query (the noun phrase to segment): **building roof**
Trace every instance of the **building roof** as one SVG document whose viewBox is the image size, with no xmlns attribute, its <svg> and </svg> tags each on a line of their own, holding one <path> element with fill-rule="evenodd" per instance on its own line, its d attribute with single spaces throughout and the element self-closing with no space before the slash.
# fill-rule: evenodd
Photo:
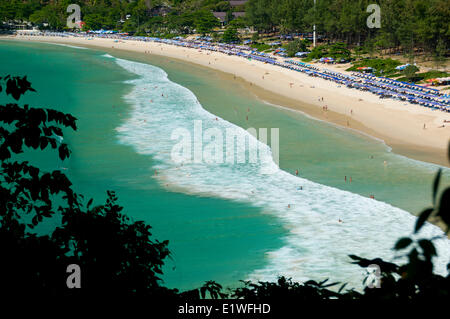
<svg viewBox="0 0 450 319">
<path fill-rule="evenodd" d="M 222 22 L 225 22 L 226 18 L 226 12 L 213 12 L 213 15 L 217 18 Z"/>
<path fill-rule="evenodd" d="M 229 1 L 229 2 L 231 6 L 236 6 L 243 5 L 249 0 L 238 0 L 236 1 Z"/>
<path fill-rule="evenodd" d="M 222 22 L 224 22 L 226 21 L 226 17 L 227 13 L 225 12 L 213 12 L 213 15 L 217 18 Z M 245 15 L 245 12 L 232 12 L 232 13 L 235 19 L 236 18 L 241 17 Z"/>
</svg>

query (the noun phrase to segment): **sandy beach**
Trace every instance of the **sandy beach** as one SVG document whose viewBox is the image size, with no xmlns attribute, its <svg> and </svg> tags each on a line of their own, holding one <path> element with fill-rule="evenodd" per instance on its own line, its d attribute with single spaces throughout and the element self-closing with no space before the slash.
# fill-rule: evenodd
<svg viewBox="0 0 450 319">
<path fill-rule="evenodd" d="M 347 88 L 319 78 L 313 78 L 301 73 L 256 61 L 209 51 L 204 51 L 151 42 L 127 41 L 116 42 L 112 39 L 54 37 L 32 36 L 3 37 L 10 40 L 49 42 L 114 50 L 121 50 L 146 54 L 153 54 L 181 60 L 211 68 L 227 73 L 231 80 L 239 81 L 259 98 L 270 103 L 300 111 L 319 119 L 368 134 L 384 141 L 397 153 L 416 159 L 447 166 L 447 148 L 450 137 L 450 124 L 443 125 L 445 120 L 450 121 L 450 114 L 403 102 L 389 99 L 381 99 L 370 93 Z M 328 111 L 324 111 L 323 107 L 327 105 Z"/>
</svg>

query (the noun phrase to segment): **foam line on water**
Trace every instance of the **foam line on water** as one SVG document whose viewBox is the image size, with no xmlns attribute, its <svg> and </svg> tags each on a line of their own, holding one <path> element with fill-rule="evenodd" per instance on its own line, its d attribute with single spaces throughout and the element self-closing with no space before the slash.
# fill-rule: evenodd
<svg viewBox="0 0 450 319">
<path fill-rule="evenodd" d="M 54 45 L 67 47 L 76 49 L 87 50 L 87 48 L 83 47 L 76 46 L 72 45 L 59 43 L 47 42 L 42 42 L 42 43 Z"/>
<path fill-rule="evenodd" d="M 386 147 L 387 151 L 390 152 L 392 151 L 392 148 L 388 145 L 386 143 L 383 139 L 376 137 L 364 132 L 348 127 L 343 126 L 335 123 L 324 121 L 326 120 L 319 119 L 315 117 L 310 115 L 303 111 L 282 106 L 275 104 L 269 102 L 264 100 L 260 100 L 264 103 L 271 106 L 291 112 L 295 113 L 299 113 L 308 118 L 317 121 L 321 122 L 334 127 L 341 130 L 348 130 L 374 140 L 382 144 Z"/>
<path fill-rule="evenodd" d="M 359 288 L 364 277 L 362 269 L 349 263 L 348 253 L 368 258 L 380 257 L 390 261 L 395 257 L 392 248 L 398 238 L 411 235 L 416 218 L 409 213 L 391 205 L 294 176 L 280 169 L 273 160 L 268 146 L 257 142 L 264 151 L 258 164 L 192 164 L 178 165 L 171 160 L 171 151 L 175 142 L 170 138 L 174 129 L 183 128 L 193 132 L 193 120 L 203 120 L 203 130 L 210 127 L 233 128 L 251 139 L 255 139 L 247 131 L 213 115 L 204 109 L 191 91 L 169 80 L 167 75 L 162 69 L 149 65 L 116 58 L 118 65 L 140 77 L 126 82 L 133 84 L 133 89 L 125 98 L 132 107 L 130 117 L 117 129 L 119 141 L 133 147 L 138 153 L 151 156 L 157 162 L 151 170 L 156 169 L 160 178 L 170 185 L 190 193 L 234 200 L 259 207 L 264 212 L 275 216 L 281 220 L 287 231 L 282 248 L 267 253 L 267 264 L 248 275 L 251 280 L 275 280 L 278 275 L 285 275 L 296 280 L 314 279 L 319 280 L 329 278 L 335 281 L 348 282 L 351 287 Z M 439 257 L 436 261 L 435 271 L 440 274 L 447 274 L 446 266 L 449 260 L 450 242 L 447 238 L 436 241 Z M 419 234 L 422 238 L 444 234 L 439 228 L 427 223 Z M 304 190 L 298 190 L 301 185 Z"/>
<path fill-rule="evenodd" d="M 264 104 L 272 106 L 289 112 L 298 113 L 312 120 L 321 122 L 331 126 L 338 129 L 343 130 L 352 131 L 352 132 L 371 139 L 383 145 L 386 149 L 386 151 L 397 157 L 410 162 L 409 164 L 413 166 L 421 166 L 422 168 L 427 167 L 425 168 L 431 169 L 437 172 L 439 168 L 444 170 L 445 173 L 450 173 L 450 169 L 445 166 L 433 163 L 427 162 L 422 161 L 407 157 L 403 155 L 392 152 L 392 148 L 382 139 L 369 134 L 358 130 L 322 120 L 310 115 L 303 111 L 286 107 L 263 100 L 260 99 Z M 255 98 L 259 98 L 255 94 Z"/>
</svg>

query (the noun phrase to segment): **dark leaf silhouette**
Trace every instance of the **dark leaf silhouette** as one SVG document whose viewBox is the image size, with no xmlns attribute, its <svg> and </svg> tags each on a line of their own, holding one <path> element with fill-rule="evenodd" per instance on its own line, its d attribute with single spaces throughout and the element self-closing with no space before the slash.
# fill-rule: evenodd
<svg viewBox="0 0 450 319">
<path fill-rule="evenodd" d="M 426 240 L 424 239 L 419 241 L 419 244 L 422 249 L 425 256 L 430 257 L 435 256 L 437 255 L 436 250 L 433 244 L 430 240 Z"/>
<path fill-rule="evenodd" d="M 131 221 L 123 212 L 123 207 L 117 204 L 118 198 L 114 191 L 108 191 L 105 203 L 91 208 L 93 201 L 92 197 L 84 206 L 84 197 L 74 192 L 69 178 L 59 170 L 47 172 L 26 162 L 15 161 L 13 156 L 22 152 L 26 148 L 54 150 L 62 161 L 70 156 L 69 145 L 62 142 L 64 130 L 70 128 L 76 131 L 76 119 L 71 115 L 48 109 L 40 109 L 14 104 L 0 105 L 0 123 L 7 125 L 0 127 L 0 228 L 0 251 L 2 258 L 0 269 L 2 289 L 12 295 L 22 296 L 24 291 L 36 295 L 69 296 L 79 294 L 96 297 L 100 294 L 109 296 L 128 295 L 189 300 L 235 298 L 257 301 L 273 298 L 294 303 L 334 299 L 347 300 L 402 300 L 447 299 L 450 288 L 449 276 L 443 277 L 433 273 L 433 257 L 438 254 L 433 242 L 436 238 L 415 240 L 405 237 L 396 242 L 395 249 L 410 249 L 407 254 L 408 262 L 400 266 L 378 258 L 368 259 L 354 255 L 349 255 L 353 263 L 365 268 L 376 265 L 381 272 L 380 288 L 374 289 L 366 287 L 362 293 L 354 290 L 345 290 L 348 284 L 342 284 L 337 291 L 331 288 L 339 284 L 326 279 L 321 281 L 309 280 L 300 284 L 282 276 L 275 282 L 260 282 L 242 281 L 243 287 L 231 289 L 230 294 L 223 292 L 223 287 L 214 281 L 207 281 L 201 288 L 181 292 L 163 287 L 162 280 L 164 260 L 169 256 L 168 241 L 160 241 L 153 239 L 150 226 L 141 221 Z M 439 202 L 439 206 L 424 210 L 417 220 L 414 231 L 418 232 L 434 211 L 448 227 L 450 216 L 450 188 L 445 189 L 438 202 L 437 191 L 441 176 L 439 172 L 433 185 L 433 203 Z M 0 91 L 11 95 L 17 99 L 28 91 L 34 91 L 26 78 L 0 77 Z M 78 264 L 82 270 L 82 289 L 69 290 L 66 285 L 66 267 L 70 264 Z M 31 229 L 56 216 L 60 217 L 60 224 L 46 235 L 35 235 Z M 367 276 L 363 281 L 367 284 L 374 284 Z M 1 87 L 6 83 L 6 91 Z"/>
<path fill-rule="evenodd" d="M 442 172 L 442 169 L 440 168 L 435 178 L 433 185 L 433 191 L 432 195 L 433 205 L 435 205 L 437 193 L 439 185 Z"/>
<path fill-rule="evenodd" d="M 444 222 L 448 225 L 450 225 L 450 188 L 448 188 L 442 193 L 441 198 L 439 205 L 438 214 Z"/>
<path fill-rule="evenodd" d="M 31 87 L 31 83 L 28 81 L 26 76 L 24 77 L 12 77 L 8 75 L 8 76 L 4 77 L 4 80 L 6 80 L 6 93 L 7 95 L 11 95 L 15 100 L 19 100 L 20 97 L 28 91 L 36 91 Z"/>
<path fill-rule="evenodd" d="M 421 228 L 429 217 L 430 217 L 434 210 L 431 208 L 424 210 L 420 215 L 416 222 L 415 229 L 416 234 Z"/>
</svg>

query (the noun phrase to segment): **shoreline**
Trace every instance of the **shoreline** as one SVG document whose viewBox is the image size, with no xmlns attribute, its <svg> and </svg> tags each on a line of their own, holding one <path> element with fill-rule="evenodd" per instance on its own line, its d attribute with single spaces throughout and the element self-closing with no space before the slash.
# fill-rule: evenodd
<svg viewBox="0 0 450 319">
<path fill-rule="evenodd" d="M 424 107 L 394 100 L 380 99 L 370 93 L 353 90 L 319 78 L 312 78 L 301 73 L 262 63 L 220 53 L 180 47 L 159 43 L 133 41 L 129 40 L 116 42 L 112 39 L 98 39 L 34 36 L 17 36 L 15 37 L 0 37 L 7 40 L 55 43 L 103 49 L 110 51 L 122 51 L 161 56 L 205 67 L 219 71 L 220 75 L 230 80 L 237 80 L 248 91 L 252 93 L 260 100 L 274 106 L 300 112 L 319 120 L 334 124 L 344 129 L 351 129 L 354 133 L 363 134 L 384 142 L 394 153 L 418 160 L 448 167 L 447 148 L 450 137 L 450 126 L 439 128 L 445 120 L 450 120 L 450 114 L 438 111 L 429 110 Z M 322 111 L 326 104 L 329 111 Z M 318 101 L 323 97 L 324 101 Z M 423 129 L 425 123 L 427 128 Z"/>
</svg>

